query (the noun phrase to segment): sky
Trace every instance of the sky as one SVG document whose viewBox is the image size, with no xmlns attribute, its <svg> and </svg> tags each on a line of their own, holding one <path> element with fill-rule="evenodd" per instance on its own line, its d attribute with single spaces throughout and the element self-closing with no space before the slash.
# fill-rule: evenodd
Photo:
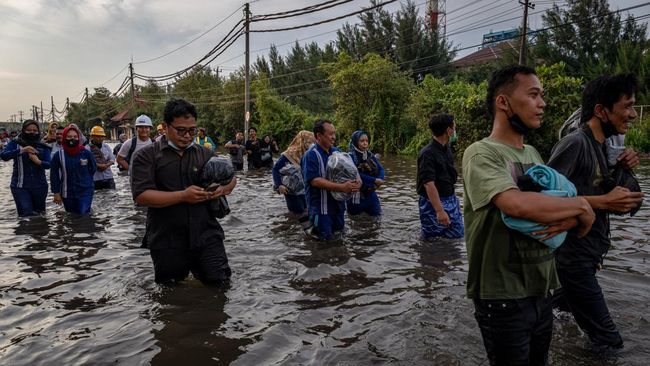
<svg viewBox="0 0 650 366">
<path fill-rule="evenodd" d="M 31 117 L 31 106 L 43 104 L 47 116 L 53 96 L 55 108 L 62 111 L 67 97 L 72 102 L 80 101 L 87 86 L 92 93 L 94 87 L 104 86 L 115 92 L 128 74 L 128 63 L 133 61 L 135 73 L 152 76 L 169 74 L 191 65 L 209 51 L 242 17 L 242 0 L 0 0 L 0 121 L 7 121 L 22 110 L 24 119 Z M 521 25 L 522 7 L 517 0 L 454 0 L 446 3 L 448 38 L 459 51 L 457 58 L 473 52 L 485 33 L 515 28 Z M 346 22 L 353 24 L 359 21 L 355 15 L 341 20 L 313 27 L 277 33 L 253 33 L 250 40 L 251 62 L 257 57 L 266 55 L 271 44 L 277 45 L 281 54 L 287 53 L 297 39 L 302 44 L 314 41 L 322 45 L 335 39 L 337 29 Z M 292 18 L 252 23 L 251 29 L 279 28 L 316 22 L 356 11 L 369 4 L 370 0 L 356 0 L 328 10 Z M 303 0 L 287 1 L 258 0 L 249 2 L 252 15 L 280 12 L 320 3 L 325 0 Z M 228 74 L 244 64 L 244 40 L 243 36 L 211 64 Z M 539 0 L 529 19 L 531 29 L 542 28 L 542 11 L 551 7 L 553 1 Z M 611 9 L 619 9 L 643 3 L 637 0 L 610 0 Z M 401 0 L 384 7 L 391 13 L 399 10 Z M 650 5 L 633 11 L 634 16 L 650 13 Z M 423 14 L 428 3 L 424 0 L 413 0 Z M 167 56 L 161 56 L 190 42 L 202 34 L 203 36 Z M 556 1 L 560 6 L 567 1 Z"/>
</svg>

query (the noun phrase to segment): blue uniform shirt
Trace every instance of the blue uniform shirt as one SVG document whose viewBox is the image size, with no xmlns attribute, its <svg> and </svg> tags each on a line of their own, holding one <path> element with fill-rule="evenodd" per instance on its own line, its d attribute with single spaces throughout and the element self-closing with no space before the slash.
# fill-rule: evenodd
<svg viewBox="0 0 650 366">
<path fill-rule="evenodd" d="M 327 160 L 332 153 L 340 150 L 335 147 L 331 147 L 329 152 L 325 152 L 318 144 L 314 144 L 304 155 L 301 164 L 302 171 L 305 184 L 305 194 L 307 201 L 308 211 L 310 215 L 324 215 L 340 213 L 345 211 L 345 202 L 335 200 L 328 191 L 311 186 L 311 181 L 315 178 L 326 178 L 326 174 Z"/>
<path fill-rule="evenodd" d="M 38 157 L 41 162 L 40 166 L 33 163 L 29 158 L 29 154 L 20 154 L 20 146 L 15 140 L 11 140 L 5 147 L 0 156 L 4 161 L 13 160 L 13 171 L 11 181 L 11 187 L 18 188 L 30 188 L 47 187 L 47 181 L 45 175 L 45 169 L 50 169 L 50 150 L 43 147 L 37 147 Z"/>
<path fill-rule="evenodd" d="M 96 163 L 93 153 L 86 149 L 82 149 L 77 155 L 72 156 L 64 153 L 64 150 L 60 150 L 53 156 L 52 161 L 50 175 L 51 173 L 51 189 L 52 193 L 61 193 L 63 198 L 79 198 L 93 195 L 94 189 L 94 185 L 93 176 L 96 171 Z"/>
</svg>

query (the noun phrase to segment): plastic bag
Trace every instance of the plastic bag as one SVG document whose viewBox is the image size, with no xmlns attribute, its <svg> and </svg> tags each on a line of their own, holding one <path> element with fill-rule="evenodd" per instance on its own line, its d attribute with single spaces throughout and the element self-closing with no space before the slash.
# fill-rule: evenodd
<svg viewBox="0 0 650 366">
<path fill-rule="evenodd" d="M 281 175 L 281 180 L 282 184 L 289 190 L 289 194 L 296 195 L 304 195 L 304 183 L 301 171 L 292 164 L 288 163 L 278 171 Z"/>
<path fill-rule="evenodd" d="M 326 170 L 327 179 L 336 183 L 344 183 L 351 180 L 356 180 L 359 176 L 357 167 L 348 153 L 339 152 L 335 152 L 328 158 Z M 338 201 L 345 201 L 352 198 L 352 193 L 341 192 L 337 191 L 331 191 L 332 197 Z"/>
<path fill-rule="evenodd" d="M 225 157 L 212 157 L 209 161 L 204 164 L 201 174 L 201 185 L 205 188 L 214 183 L 221 185 L 226 185 L 231 182 L 235 174 L 234 168 L 230 159 Z M 218 218 L 222 218 L 230 213 L 229 205 L 225 196 L 221 196 L 217 199 L 209 201 L 209 209 L 212 215 Z"/>
</svg>

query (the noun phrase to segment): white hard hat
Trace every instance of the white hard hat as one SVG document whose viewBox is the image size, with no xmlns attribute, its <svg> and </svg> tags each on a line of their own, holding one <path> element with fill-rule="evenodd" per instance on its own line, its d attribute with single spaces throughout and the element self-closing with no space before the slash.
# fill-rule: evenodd
<svg viewBox="0 0 650 366">
<path fill-rule="evenodd" d="M 153 128 L 152 120 L 148 116 L 143 114 L 143 115 L 138 116 L 135 121 L 135 127 L 143 126 Z"/>
</svg>

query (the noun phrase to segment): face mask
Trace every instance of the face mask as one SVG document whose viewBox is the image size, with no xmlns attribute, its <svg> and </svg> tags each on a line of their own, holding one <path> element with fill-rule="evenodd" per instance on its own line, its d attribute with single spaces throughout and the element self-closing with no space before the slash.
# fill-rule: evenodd
<svg viewBox="0 0 650 366">
<path fill-rule="evenodd" d="M 98 142 L 94 141 L 93 143 L 96 147 L 100 147 L 100 148 L 102 147 L 102 143 L 100 142 Z"/>
<path fill-rule="evenodd" d="M 449 143 L 451 144 L 457 142 L 457 133 L 455 130 L 454 133 L 451 137 L 450 135 Z"/>
<path fill-rule="evenodd" d="M 39 133 L 23 133 L 25 140 L 32 141 L 36 141 L 39 139 L 40 135 Z"/>
<path fill-rule="evenodd" d="M 79 141 L 78 139 L 66 139 L 65 142 L 66 145 L 70 147 L 74 147 L 78 145 Z"/>
<path fill-rule="evenodd" d="M 526 136 L 532 129 L 525 125 L 525 124 L 517 114 L 512 111 L 508 101 L 508 108 L 512 113 L 512 115 L 508 117 L 508 121 L 513 129 L 519 134 Z"/>
<path fill-rule="evenodd" d="M 170 140 L 167 141 L 167 142 L 169 146 L 170 146 L 175 150 L 177 151 L 186 150 L 194 145 L 194 141 L 191 142 L 186 148 L 182 149 L 176 145 Z"/>
</svg>

